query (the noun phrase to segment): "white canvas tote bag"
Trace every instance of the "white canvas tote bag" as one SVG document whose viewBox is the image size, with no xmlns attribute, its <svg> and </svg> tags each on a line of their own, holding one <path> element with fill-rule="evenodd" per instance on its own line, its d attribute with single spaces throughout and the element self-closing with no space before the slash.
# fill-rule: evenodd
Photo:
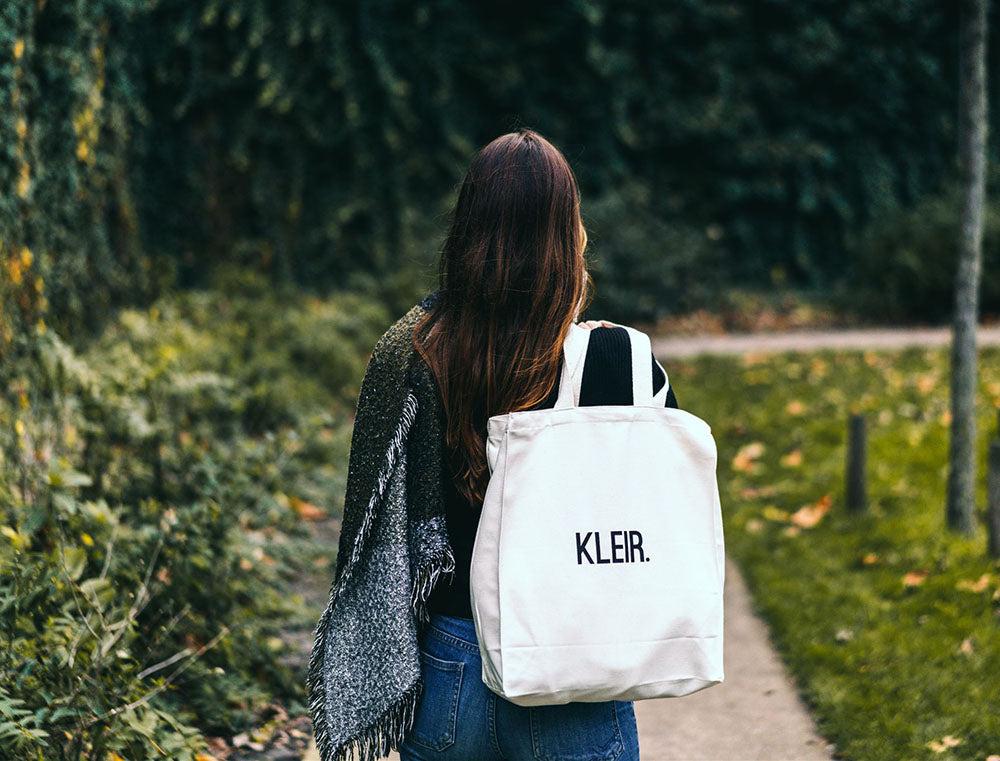
<svg viewBox="0 0 1000 761">
<path fill-rule="evenodd" d="M 487 457 L 491 475 L 477 531 L 471 563 L 471 603 L 483 665 L 482 681 L 494 692 L 522 706 L 683 696 L 723 681 L 723 616 L 724 544 L 716 471 L 717 449 L 708 424 L 686 411 L 663 407 L 669 381 L 653 396 L 649 337 L 627 325 L 632 351 L 633 405 L 578 406 L 584 360 L 591 331 L 574 323 L 564 345 L 564 360 L 557 402 L 552 409 L 518 411 L 488 419 Z"/>
</svg>

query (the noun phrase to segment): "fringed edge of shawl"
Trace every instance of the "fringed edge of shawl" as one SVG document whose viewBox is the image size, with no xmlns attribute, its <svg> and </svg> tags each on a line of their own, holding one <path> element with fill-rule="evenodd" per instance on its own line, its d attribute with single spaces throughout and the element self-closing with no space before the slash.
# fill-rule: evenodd
<svg viewBox="0 0 1000 761">
<path fill-rule="evenodd" d="M 421 691 L 423 685 L 417 684 L 405 693 L 399 701 L 384 712 L 379 719 L 355 737 L 337 747 L 333 747 L 329 735 L 316 739 L 318 752 L 322 761 L 347 761 L 352 758 L 361 761 L 373 761 L 387 756 L 400 745 L 404 732 L 412 726 Z"/>
<path fill-rule="evenodd" d="M 339 595 L 351 578 L 353 570 L 360 557 L 363 546 L 375 523 L 378 505 L 384 493 L 417 411 L 417 399 L 411 390 L 407 396 L 402 409 L 401 418 L 388 447 L 385 461 L 376 481 L 376 487 L 368 503 L 363 521 L 355 538 L 351 556 L 339 580 L 332 585 L 327 606 L 315 630 L 306 683 L 314 737 L 322 761 L 345 761 L 348 753 L 358 752 L 360 761 L 371 761 L 376 758 L 375 751 L 387 756 L 389 744 L 399 744 L 404 729 L 412 725 L 414 711 L 419 694 L 419 686 L 405 693 L 399 704 L 387 710 L 382 717 L 356 738 L 337 747 L 333 746 L 325 716 L 326 695 L 323 670 L 328 623 Z"/>
<path fill-rule="evenodd" d="M 423 625 L 429 621 L 429 614 L 427 608 L 427 600 L 438 582 L 441 576 L 454 574 L 456 563 L 450 547 L 445 547 L 443 551 L 415 573 L 411 593 L 411 609 L 418 623 Z"/>
</svg>

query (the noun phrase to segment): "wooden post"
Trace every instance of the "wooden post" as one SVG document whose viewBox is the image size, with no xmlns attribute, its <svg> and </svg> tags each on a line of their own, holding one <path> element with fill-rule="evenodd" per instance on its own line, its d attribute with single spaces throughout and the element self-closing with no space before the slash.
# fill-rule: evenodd
<svg viewBox="0 0 1000 761">
<path fill-rule="evenodd" d="M 863 414 L 853 413 L 849 417 L 848 430 L 846 485 L 847 507 L 850 513 L 858 514 L 867 511 L 867 488 L 866 465 L 867 461 L 866 422 Z"/>
<path fill-rule="evenodd" d="M 987 490 L 987 519 L 989 556 L 995 558 L 1000 558 L 1000 437 L 991 442 L 988 455 Z"/>
</svg>

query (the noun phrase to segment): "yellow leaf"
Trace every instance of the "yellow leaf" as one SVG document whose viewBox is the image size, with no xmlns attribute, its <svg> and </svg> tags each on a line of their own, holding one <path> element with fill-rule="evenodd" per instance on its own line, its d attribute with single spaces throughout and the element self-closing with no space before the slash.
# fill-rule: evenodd
<svg viewBox="0 0 1000 761">
<path fill-rule="evenodd" d="M 974 648 L 973 643 L 971 638 L 965 638 L 961 644 L 958 650 L 959 653 L 965 655 L 970 655 L 974 653 Z"/>
<path fill-rule="evenodd" d="M 301 518 L 305 520 L 314 521 L 321 520 L 327 516 L 326 512 L 314 505 L 297 497 L 289 497 L 288 500 L 290 505 Z"/>
<path fill-rule="evenodd" d="M 805 405 L 799 400 L 791 400 L 786 407 L 786 412 L 791 415 L 800 415 L 804 413 L 805 409 Z"/>
<path fill-rule="evenodd" d="M 879 558 L 877 554 L 873 553 L 868 553 L 862 557 L 862 563 L 867 566 L 873 565 L 877 563 Z"/>
<path fill-rule="evenodd" d="M 902 581 L 903 585 L 907 587 L 913 587 L 921 585 L 926 579 L 929 573 L 925 570 L 920 570 L 918 571 L 911 571 L 904 575 Z"/>
<path fill-rule="evenodd" d="M 813 504 L 804 506 L 791 515 L 790 521 L 800 528 L 812 528 L 821 520 L 830 509 L 832 505 L 832 496 L 826 495 Z"/>
<path fill-rule="evenodd" d="M 755 466 L 755 461 L 762 455 L 765 450 L 763 443 L 759 442 L 752 442 L 741 447 L 733 459 L 732 464 L 733 469 L 745 473 L 751 472 Z"/>
<path fill-rule="evenodd" d="M 20 169 L 17 185 L 17 190 L 18 194 L 22 199 L 27 197 L 31 182 L 30 167 L 27 163 L 22 163 Z"/>
<path fill-rule="evenodd" d="M 20 59 L 23 55 L 25 47 L 24 39 L 16 39 L 14 43 L 13 50 L 13 55 L 15 60 Z"/>
<path fill-rule="evenodd" d="M 951 748 L 961 744 L 963 740 L 949 735 L 944 737 L 939 741 L 929 741 L 926 746 L 936 753 L 942 753 Z"/>
<path fill-rule="evenodd" d="M 956 585 L 956 589 L 963 591 L 967 591 L 976 593 L 984 591 L 988 588 L 991 578 L 990 574 L 984 574 L 976 581 L 961 580 Z"/>
<path fill-rule="evenodd" d="M 792 468 L 796 468 L 802 465 L 803 457 L 801 450 L 797 449 L 785 455 L 780 459 L 780 463 L 783 467 Z"/>
<path fill-rule="evenodd" d="M 749 533 L 756 534 L 760 533 L 763 529 L 765 524 L 760 520 L 755 518 L 747 521 L 745 528 Z"/>
<path fill-rule="evenodd" d="M 14 425 L 16 433 L 20 436 L 24 436 L 25 432 L 25 427 L 23 421 L 17 418 Z"/>
<path fill-rule="evenodd" d="M 88 533 L 84 532 L 80 536 L 82 543 L 86 546 L 93 546 L 94 542 L 92 537 Z"/>
</svg>

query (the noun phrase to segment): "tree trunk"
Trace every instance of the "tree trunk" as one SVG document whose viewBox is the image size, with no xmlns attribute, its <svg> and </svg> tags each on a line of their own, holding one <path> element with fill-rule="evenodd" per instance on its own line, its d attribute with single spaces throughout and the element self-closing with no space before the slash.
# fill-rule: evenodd
<svg viewBox="0 0 1000 761">
<path fill-rule="evenodd" d="M 950 465 L 948 484 L 947 523 L 951 529 L 967 534 L 972 532 L 974 525 L 976 470 L 976 433 L 975 406 L 977 375 L 976 331 L 981 260 L 985 182 L 986 106 L 986 13 L 988 0 L 962 0 L 961 61 L 963 130 L 960 155 L 964 199 L 959 245 L 958 268 L 955 287 L 952 351 Z"/>
</svg>

